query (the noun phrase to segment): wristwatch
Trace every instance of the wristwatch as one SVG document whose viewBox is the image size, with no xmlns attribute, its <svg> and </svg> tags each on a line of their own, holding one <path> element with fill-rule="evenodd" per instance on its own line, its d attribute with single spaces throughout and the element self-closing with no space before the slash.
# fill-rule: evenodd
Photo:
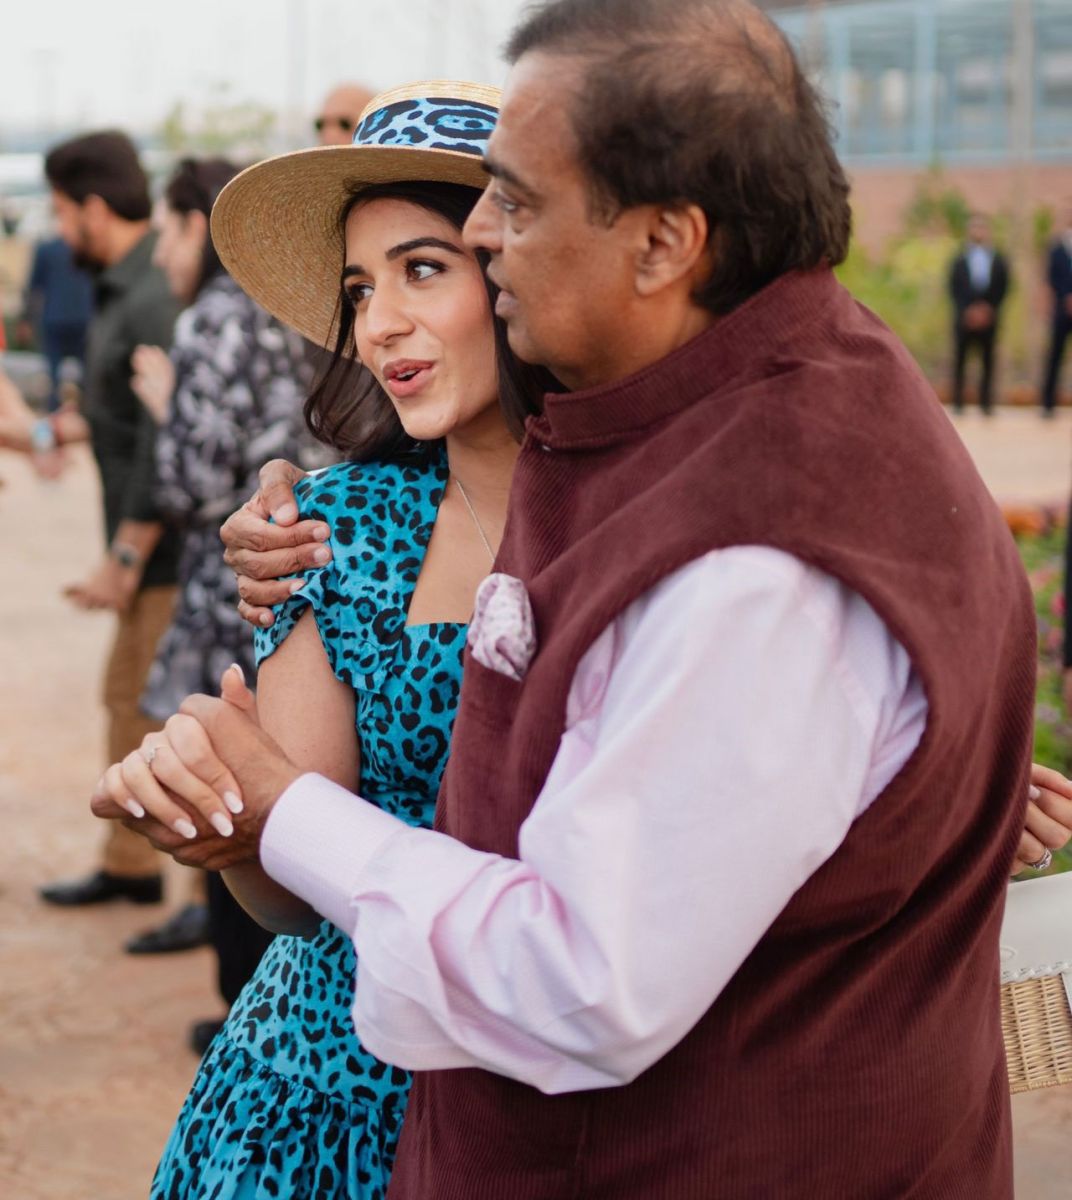
<svg viewBox="0 0 1072 1200">
<path fill-rule="evenodd" d="M 110 546 L 110 554 L 121 566 L 128 569 L 139 568 L 143 565 L 144 559 L 137 549 L 128 543 L 116 542 Z"/>
</svg>

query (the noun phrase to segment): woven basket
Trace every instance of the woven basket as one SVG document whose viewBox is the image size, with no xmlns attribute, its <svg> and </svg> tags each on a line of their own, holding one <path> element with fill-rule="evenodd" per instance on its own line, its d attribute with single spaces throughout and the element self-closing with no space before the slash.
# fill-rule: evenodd
<svg viewBox="0 0 1072 1200">
<path fill-rule="evenodd" d="M 1072 1082 L 1072 875 L 1049 877 L 1011 885 L 1001 937 L 1002 976 L 1001 1012 L 1010 1088 L 1012 1094 Z"/>
<path fill-rule="evenodd" d="M 1010 1088 L 1012 1094 L 1072 1082 L 1072 1016 L 1064 982 L 1060 975 L 1001 985 L 1001 1012 Z"/>
</svg>

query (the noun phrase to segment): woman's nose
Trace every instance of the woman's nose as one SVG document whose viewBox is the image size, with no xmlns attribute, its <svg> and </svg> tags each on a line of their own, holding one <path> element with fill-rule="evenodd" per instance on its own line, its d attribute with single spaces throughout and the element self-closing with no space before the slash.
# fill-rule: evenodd
<svg viewBox="0 0 1072 1200">
<path fill-rule="evenodd" d="M 412 330 L 413 325 L 398 297 L 394 295 L 390 289 L 382 287 L 374 290 L 368 301 L 365 316 L 365 335 L 375 344 L 385 344 L 393 338 Z"/>
</svg>

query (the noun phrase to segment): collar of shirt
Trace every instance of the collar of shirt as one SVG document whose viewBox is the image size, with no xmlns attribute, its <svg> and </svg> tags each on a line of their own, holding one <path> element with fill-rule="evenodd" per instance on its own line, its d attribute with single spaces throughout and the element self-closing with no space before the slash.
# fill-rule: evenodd
<svg viewBox="0 0 1072 1200">
<path fill-rule="evenodd" d="M 126 291 L 143 275 L 150 265 L 157 238 L 156 232 L 149 232 L 140 239 L 124 257 L 107 267 L 96 279 L 96 289 L 98 296 L 119 294 Z"/>
</svg>

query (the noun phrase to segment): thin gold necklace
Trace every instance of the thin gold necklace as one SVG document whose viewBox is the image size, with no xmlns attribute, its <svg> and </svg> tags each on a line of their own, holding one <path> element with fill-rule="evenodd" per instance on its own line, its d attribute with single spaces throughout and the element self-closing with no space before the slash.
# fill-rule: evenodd
<svg viewBox="0 0 1072 1200">
<path fill-rule="evenodd" d="M 493 565 L 496 556 L 478 516 L 460 480 L 456 475 L 452 475 L 464 502 L 477 529 Z"/>
</svg>

